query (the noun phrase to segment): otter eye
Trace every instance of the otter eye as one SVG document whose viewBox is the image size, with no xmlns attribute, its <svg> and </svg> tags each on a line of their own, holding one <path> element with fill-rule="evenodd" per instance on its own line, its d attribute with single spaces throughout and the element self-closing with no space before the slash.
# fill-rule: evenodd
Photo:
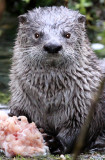
<svg viewBox="0 0 105 160">
<path fill-rule="evenodd" d="M 37 33 L 35 33 L 35 38 L 39 38 L 40 35 Z"/>
<path fill-rule="evenodd" d="M 71 34 L 69 33 L 67 33 L 63 36 L 66 38 L 70 38 Z"/>
</svg>

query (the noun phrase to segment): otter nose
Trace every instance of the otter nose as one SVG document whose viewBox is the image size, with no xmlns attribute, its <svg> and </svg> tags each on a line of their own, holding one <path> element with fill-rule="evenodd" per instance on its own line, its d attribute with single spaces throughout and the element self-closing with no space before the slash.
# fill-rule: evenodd
<svg viewBox="0 0 105 160">
<path fill-rule="evenodd" d="M 49 43 L 49 44 L 44 45 L 44 50 L 48 52 L 49 53 L 57 53 L 62 49 L 62 45 L 58 44 L 53 44 Z"/>
</svg>

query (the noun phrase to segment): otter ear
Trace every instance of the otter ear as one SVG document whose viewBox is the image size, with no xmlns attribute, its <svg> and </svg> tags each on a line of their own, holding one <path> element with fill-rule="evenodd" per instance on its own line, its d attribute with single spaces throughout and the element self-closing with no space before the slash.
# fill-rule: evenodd
<svg viewBox="0 0 105 160">
<path fill-rule="evenodd" d="M 83 25 L 86 21 L 86 17 L 84 15 L 80 15 L 78 18 L 78 22 L 81 23 L 83 23 Z"/>
<path fill-rule="evenodd" d="M 27 15 L 23 14 L 25 15 L 22 15 L 18 16 L 19 22 L 20 23 L 24 24 L 28 22 L 27 17 Z"/>
</svg>

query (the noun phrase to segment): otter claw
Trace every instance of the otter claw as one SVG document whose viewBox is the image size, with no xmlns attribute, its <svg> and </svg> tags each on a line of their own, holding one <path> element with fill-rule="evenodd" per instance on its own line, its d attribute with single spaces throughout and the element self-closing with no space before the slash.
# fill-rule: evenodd
<svg viewBox="0 0 105 160">
<path fill-rule="evenodd" d="M 49 142 L 50 144 L 55 142 L 55 140 L 53 138 L 49 140 Z"/>
<path fill-rule="evenodd" d="M 39 128 L 39 131 L 42 133 L 44 133 L 44 129 L 43 128 Z"/>
<path fill-rule="evenodd" d="M 14 115 L 14 114 L 10 112 L 9 114 L 8 112 L 8 116 L 13 117 Z"/>
<path fill-rule="evenodd" d="M 58 149 L 52 152 L 52 154 L 57 155 L 57 154 L 61 154 L 61 151 L 58 147 Z"/>
</svg>

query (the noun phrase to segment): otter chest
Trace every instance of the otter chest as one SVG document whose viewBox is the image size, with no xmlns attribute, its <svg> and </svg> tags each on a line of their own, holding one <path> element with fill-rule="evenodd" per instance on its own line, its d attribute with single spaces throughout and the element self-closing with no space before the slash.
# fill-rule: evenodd
<svg viewBox="0 0 105 160">
<path fill-rule="evenodd" d="M 45 126 L 53 126 L 53 128 L 58 128 L 56 127 L 61 126 L 67 121 L 69 121 L 75 117 L 75 118 L 79 124 L 80 120 L 83 124 L 85 118 L 88 113 L 88 107 L 90 107 L 91 101 L 90 94 L 90 90 L 83 88 L 82 80 L 80 79 L 79 78 L 77 82 L 77 77 L 71 77 L 70 74 L 66 74 L 65 72 L 50 72 L 50 74 L 48 73 L 40 73 L 42 74 L 37 73 L 35 74 L 33 83 L 32 84 L 32 88 L 34 87 L 37 91 L 39 98 L 39 99 L 42 103 L 42 105 L 38 110 L 38 106 L 36 107 L 35 108 L 35 115 L 39 115 L 33 118 L 36 120 L 34 121 L 42 125 L 45 124 Z M 35 90 L 31 91 L 34 92 L 34 91 Z M 35 96 L 34 99 L 35 101 Z"/>
</svg>

